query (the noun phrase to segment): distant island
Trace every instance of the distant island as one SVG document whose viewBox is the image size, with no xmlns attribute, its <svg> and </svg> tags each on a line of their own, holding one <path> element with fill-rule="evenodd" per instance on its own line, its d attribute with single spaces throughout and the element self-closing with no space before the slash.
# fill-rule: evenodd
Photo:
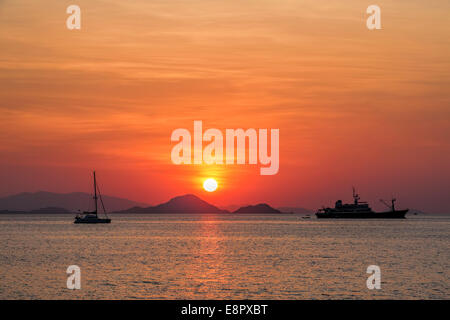
<svg viewBox="0 0 450 320">
<path fill-rule="evenodd" d="M 27 211 L 9 210 L 0 210 L 0 214 L 59 214 L 74 213 L 66 209 L 57 207 L 45 207 L 47 208 L 43 208 L 32 210 Z"/>
<path fill-rule="evenodd" d="M 311 210 L 301 207 L 278 207 L 277 209 L 283 212 L 285 212 L 297 214 L 311 214 L 315 213 Z"/>
<path fill-rule="evenodd" d="M 282 213 L 280 210 L 273 208 L 267 204 L 263 203 L 262 204 L 252 205 L 242 207 L 234 211 L 233 213 Z"/>
<path fill-rule="evenodd" d="M 64 208 L 64 210 L 71 212 L 83 211 L 88 209 L 89 204 L 93 205 L 92 194 L 82 192 L 62 193 L 40 191 L 38 192 L 26 192 L 0 198 L 0 211 L 13 211 L 30 212 L 36 210 L 42 210 L 38 208 Z M 114 211 L 123 210 L 135 206 L 148 206 L 148 204 L 111 196 L 104 195 L 103 199 L 107 211 Z"/>
<path fill-rule="evenodd" d="M 163 203 L 156 206 L 144 207 L 140 207 L 136 206 L 126 210 L 122 210 L 115 213 L 229 213 L 229 211 L 221 209 L 213 205 L 212 205 L 196 196 L 191 194 L 186 194 L 188 195 L 178 196 L 169 200 L 168 202 Z"/>
<path fill-rule="evenodd" d="M 156 206 L 141 208 L 143 207 L 135 207 L 117 212 L 118 213 L 214 213 L 227 214 L 231 213 L 230 211 L 219 208 L 207 202 L 192 194 L 186 194 L 188 195 L 178 196 L 166 202 Z M 267 204 L 258 204 L 242 207 L 232 212 L 232 213 L 238 214 L 245 213 L 282 213 L 281 211 L 271 207 Z"/>
<path fill-rule="evenodd" d="M 289 207 L 275 208 L 266 203 L 262 203 L 254 205 L 235 205 L 229 210 L 213 205 L 192 194 L 183 195 L 175 197 L 166 202 L 153 206 L 143 203 L 136 202 L 131 200 L 104 195 L 103 200 L 108 213 L 121 213 L 148 214 L 157 213 L 161 214 L 168 213 L 181 213 L 192 214 L 197 213 L 202 214 L 206 213 L 229 214 L 272 214 L 295 213 L 310 213 L 306 209 Z M 33 193 L 22 193 L 2 198 L 0 198 L 0 214 L 72 214 L 89 209 L 89 202 L 92 206 L 92 195 L 87 193 L 77 192 L 63 194 L 41 191 Z"/>
</svg>

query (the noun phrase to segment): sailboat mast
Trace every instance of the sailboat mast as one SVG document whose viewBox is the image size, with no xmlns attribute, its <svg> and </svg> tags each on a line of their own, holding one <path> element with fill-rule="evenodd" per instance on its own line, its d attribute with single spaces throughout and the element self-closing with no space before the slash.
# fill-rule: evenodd
<svg viewBox="0 0 450 320">
<path fill-rule="evenodd" d="M 95 214 L 97 215 L 98 206 L 97 203 L 98 196 L 97 198 L 97 193 L 96 178 L 95 171 L 93 172 L 94 182 L 94 193 L 95 209 Z"/>
</svg>

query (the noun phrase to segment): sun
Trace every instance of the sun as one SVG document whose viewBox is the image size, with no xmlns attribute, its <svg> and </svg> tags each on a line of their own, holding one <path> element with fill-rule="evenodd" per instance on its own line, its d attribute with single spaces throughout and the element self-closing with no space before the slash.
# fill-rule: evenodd
<svg viewBox="0 0 450 320">
<path fill-rule="evenodd" d="M 203 184 L 203 187 L 206 191 L 211 192 L 215 191 L 217 189 L 218 185 L 216 180 L 212 178 L 209 178 L 205 180 Z"/>
</svg>

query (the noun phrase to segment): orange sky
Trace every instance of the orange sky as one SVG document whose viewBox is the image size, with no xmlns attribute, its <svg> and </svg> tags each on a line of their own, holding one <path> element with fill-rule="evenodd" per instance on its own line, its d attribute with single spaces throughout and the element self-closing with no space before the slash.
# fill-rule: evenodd
<svg viewBox="0 0 450 320">
<path fill-rule="evenodd" d="M 217 205 L 265 202 L 275 205 L 297 205 L 313 209 L 340 199 L 351 200 L 351 185 L 357 186 L 363 199 L 373 201 L 396 194 L 400 205 L 433 212 L 449 212 L 448 191 L 450 187 L 450 26 L 448 1 L 376 1 L 381 8 L 382 30 L 370 31 L 366 28 L 366 7 L 371 4 L 363 1 L 264 0 L 186 0 L 180 1 L 154 0 L 88 0 L 62 1 L 2 0 L 0 7 L 0 196 L 25 191 L 45 190 L 58 192 L 89 191 L 91 169 L 97 169 L 104 193 L 156 204 L 178 194 L 193 193 Z M 193 129 L 193 120 L 202 120 L 204 128 L 280 128 L 280 172 L 274 176 L 259 176 L 259 166 L 174 166 L 170 159 L 170 134 L 176 128 Z M 66 9 L 71 3 L 81 6 L 82 24 L 80 31 L 66 29 Z M 207 193 L 201 189 L 203 178 L 216 177 L 220 188 L 214 193 Z"/>
</svg>

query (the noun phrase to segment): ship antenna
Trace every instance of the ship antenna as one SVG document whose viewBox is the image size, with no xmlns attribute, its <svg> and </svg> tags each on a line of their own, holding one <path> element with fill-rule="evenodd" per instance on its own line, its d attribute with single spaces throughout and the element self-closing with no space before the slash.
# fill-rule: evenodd
<svg viewBox="0 0 450 320">
<path fill-rule="evenodd" d="M 359 198 L 360 199 L 358 194 L 356 193 L 355 188 L 356 187 L 352 187 L 353 191 L 353 196 L 355 205 L 359 204 L 358 203 Z"/>
</svg>

